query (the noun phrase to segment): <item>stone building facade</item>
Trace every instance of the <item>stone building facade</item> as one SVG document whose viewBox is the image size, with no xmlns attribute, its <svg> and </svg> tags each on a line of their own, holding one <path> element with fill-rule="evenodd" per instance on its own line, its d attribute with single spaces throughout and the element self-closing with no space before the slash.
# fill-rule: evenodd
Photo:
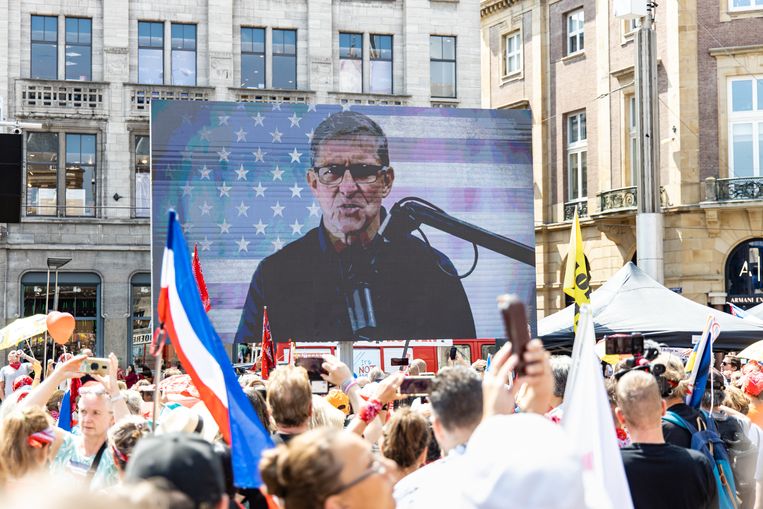
<svg viewBox="0 0 763 509">
<path fill-rule="evenodd" d="M 41 123 L 43 127 L 23 129 L 23 184 L 21 222 L 0 225 L 0 322 L 44 311 L 46 293 L 53 308 L 56 258 L 71 259 L 58 272 L 58 308 L 76 315 L 75 347 L 90 346 L 98 355 L 112 351 L 127 360 L 135 344 L 146 344 L 150 330 L 150 237 L 147 187 L 149 180 L 148 143 L 150 102 L 152 98 L 181 100 L 383 104 L 449 107 L 480 107 L 479 10 L 477 0 L 218 0 L 173 2 L 106 0 L 0 0 L 0 120 Z M 438 55 L 452 63 L 456 75 L 445 73 L 438 80 L 429 75 L 435 57 L 429 50 L 435 40 L 452 47 L 452 55 Z M 345 56 L 357 60 L 347 66 Z"/>
<path fill-rule="evenodd" d="M 533 146 L 539 318 L 566 306 L 562 287 L 572 214 L 579 208 L 586 255 L 590 263 L 593 289 L 598 287 L 628 261 L 636 261 L 635 117 L 634 74 L 636 23 L 614 18 L 611 2 L 603 0 L 485 0 L 481 2 L 483 108 L 531 108 L 533 115 Z M 763 301 L 760 258 L 763 253 L 763 11 L 763 4 L 754 0 L 697 1 L 660 4 L 656 10 L 660 136 L 660 174 L 664 220 L 664 285 L 700 303 L 722 307 L 729 300 L 745 308 Z"/>
</svg>

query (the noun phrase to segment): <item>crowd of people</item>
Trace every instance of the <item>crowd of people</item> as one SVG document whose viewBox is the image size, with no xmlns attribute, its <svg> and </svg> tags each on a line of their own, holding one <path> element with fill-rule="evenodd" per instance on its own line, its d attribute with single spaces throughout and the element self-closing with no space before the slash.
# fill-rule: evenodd
<svg viewBox="0 0 763 509">
<path fill-rule="evenodd" d="M 292 365 L 279 365 L 265 381 L 255 372 L 247 372 L 238 379 L 255 412 L 276 446 L 264 452 L 260 463 L 261 489 L 239 489 L 233 483 L 230 451 L 212 417 L 181 370 L 173 366 L 165 371 L 156 415 L 152 401 L 155 388 L 148 379 L 138 380 L 134 370 L 120 371 L 117 357 L 110 355 L 107 376 L 85 375 L 79 370 L 90 352 L 59 359 L 40 381 L 41 365 L 30 356 L 15 351 L 8 355 L 8 365 L 1 369 L 0 446 L 0 507 L 51 508 L 261 508 L 265 509 L 504 508 L 587 508 L 585 462 L 575 454 L 574 439 L 564 431 L 565 390 L 572 365 L 570 356 L 548 354 L 539 340 L 533 340 L 523 355 L 526 367 L 521 377 L 511 376 L 520 361 L 508 345 L 499 350 L 488 367 L 482 361 L 470 366 L 461 359 L 435 373 L 427 396 L 403 397 L 398 390 L 406 377 L 426 370 L 426 363 L 417 359 L 404 371 L 388 374 L 377 369 L 367 377 L 355 377 L 349 367 L 330 354 L 323 357 L 324 376 L 332 388 L 327 394 L 315 394 L 305 369 Z M 691 388 L 681 356 L 654 348 L 650 358 L 623 359 L 606 379 L 616 434 L 634 508 L 720 508 L 730 499 L 737 508 L 763 508 L 763 455 L 761 423 L 763 416 L 763 368 L 729 354 L 711 375 L 699 410 L 685 403 Z M 699 436 L 711 430 L 710 455 Z M 725 463 L 717 459 L 719 450 L 725 452 Z"/>
</svg>

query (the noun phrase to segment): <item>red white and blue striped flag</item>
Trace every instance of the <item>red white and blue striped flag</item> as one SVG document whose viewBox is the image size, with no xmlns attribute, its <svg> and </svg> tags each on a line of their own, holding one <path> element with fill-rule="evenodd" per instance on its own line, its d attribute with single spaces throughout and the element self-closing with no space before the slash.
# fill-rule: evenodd
<svg viewBox="0 0 763 509">
<path fill-rule="evenodd" d="M 720 325 L 713 315 L 709 315 L 704 329 L 699 341 L 695 345 L 686 366 L 686 371 L 689 375 L 688 379 L 691 391 L 686 398 L 686 404 L 695 408 L 699 408 L 706 388 L 712 363 L 712 344 L 720 333 Z"/>
<path fill-rule="evenodd" d="M 192 379 L 203 401 L 214 418 L 225 439 L 231 446 L 234 480 L 235 486 L 243 488 L 255 488 L 261 485 L 258 466 L 262 452 L 274 445 L 240 386 L 222 342 L 212 325 L 205 311 L 191 265 L 191 258 L 174 211 L 170 211 L 166 245 L 163 258 L 161 276 L 161 290 L 158 307 L 159 320 L 167 332 L 183 366 Z"/>
</svg>

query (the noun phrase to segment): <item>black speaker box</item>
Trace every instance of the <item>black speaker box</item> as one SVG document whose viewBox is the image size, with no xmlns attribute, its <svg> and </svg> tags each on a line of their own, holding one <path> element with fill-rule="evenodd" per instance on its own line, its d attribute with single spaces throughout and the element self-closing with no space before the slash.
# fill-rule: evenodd
<svg viewBox="0 0 763 509">
<path fill-rule="evenodd" d="M 22 184 L 22 135 L 16 134 L 0 134 L 0 223 L 19 223 L 21 212 Z"/>
</svg>

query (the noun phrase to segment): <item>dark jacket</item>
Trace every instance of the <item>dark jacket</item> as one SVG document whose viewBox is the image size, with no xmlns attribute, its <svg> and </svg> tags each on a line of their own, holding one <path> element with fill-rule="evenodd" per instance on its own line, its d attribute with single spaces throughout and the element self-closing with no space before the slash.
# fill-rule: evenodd
<svg viewBox="0 0 763 509">
<path fill-rule="evenodd" d="M 366 338 L 382 339 L 475 338 L 475 329 L 471 308 L 460 280 L 450 275 L 457 272 L 448 258 L 419 239 L 409 235 L 400 241 L 386 242 L 378 234 L 367 248 L 351 246 L 338 253 L 331 244 L 327 233 L 321 225 L 276 253 L 262 260 L 252 278 L 236 336 L 236 342 L 259 342 L 262 335 L 262 309 L 267 306 L 271 333 L 275 341 L 341 340 Z M 361 286 L 368 286 L 377 326 L 360 334 L 352 328 L 347 304 L 352 302 L 353 290 Z"/>
</svg>

